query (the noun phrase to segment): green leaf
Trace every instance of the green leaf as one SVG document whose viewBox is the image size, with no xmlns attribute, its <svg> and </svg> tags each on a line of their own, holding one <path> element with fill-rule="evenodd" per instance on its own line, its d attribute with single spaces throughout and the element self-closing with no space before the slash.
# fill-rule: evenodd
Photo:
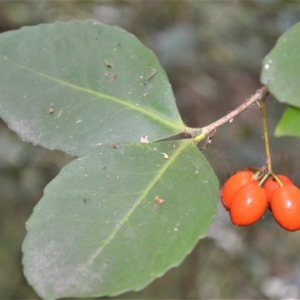
<svg viewBox="0 0 300 300">
<path fill-rule="evenodd" d="M 74 21 L 65 23 L 58 23 L 29 27 L 25 27 L 20 30 L 0 34 L 0 115 L 8 124 L 10 128 L 18 133 L 22 139 L 47 148 L 62 150 L 72 155 L 80 156 L 92 146 L 101 143 L 140 142 L 141 137 L 147 135 L 152 142 L 183 131 L 184 127 L 177 109 L 172 90 L 165 72 L 153 52 L 147 49 L 132 35 L 119 28 L 107 26 L 89 21 Z"/>
<path fill-rule="evenodd" d="M 29 282 L 41 297 L 49 299 L 64 297 L 97 297 L 105 295 L 115 295 L 130 290 L 140 290 L 157 277 L 162 275 L 170 268 L 178 265 L 193 248 L 199 239 L 205 236 L 216 213 L 218 182 L 209 164 L 201 153 L 190 140 L 147 144 L 120 144 L 116 149 L 106 145 L 94 147 L 82 157 L 75 160 L 64 168 L 58 176 L 46 187 L 44 196 L 35 208 L 27 224 L 28 233 L 23 244 L 25 274 Z M 164 203 L 156 204 L 155 200 L 163 199 Z"/>
<path fill-rule="evenodd" d="M 287 31 L 280 37 L 275 46 L 267 56 L 263 59 L 263 67 L 261 77 L 261 81 L 268 86 L 270 92 L 281 102 L 287 103 L 293 106 L 300 108 L 300 31 L 300 22 L 299 22 Z"/>
<path fill-rule="evenodd" d="M 296 137 L 300 138 L 300 109 L 294 107 L 290 107 L 288 108 L 287 108 L 282 117 L 275 130 L 275 135 L 278 137 L 287 136 Z"/>
</svg>

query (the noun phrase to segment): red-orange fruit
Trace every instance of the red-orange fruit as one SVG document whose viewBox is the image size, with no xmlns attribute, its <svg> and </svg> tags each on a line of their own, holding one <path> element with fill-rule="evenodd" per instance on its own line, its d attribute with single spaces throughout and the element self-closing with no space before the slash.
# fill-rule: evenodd
<svg viewBox="0 0 300 300">
<path fill-rule="evenodd" d="M 271 199 L 271 207 L 272 213 L 275 219 L 278 223 L 281 226 L 285 229 L 290 231 L 294 231 L 300 229 L 300 190 L 296 186 L 292 185 L 287 185 L 276 189 L 273 193 Z"/>
<path fill-rule="evenodd" d="M 274 191 L 275 190 L 280 187 L 279 183 L 272 177 L 270 177 L 266 182 L 264 185 L 264 187 L 267 193 L 268 199 L 268 204 L 270 207 L 270 203 L 272 194 Z M 282 186 L 290 185 L 294 185 L 292 181 L 287 177 L 284 175 L 277 175 L 277 177 L 281 182 L 284 185 Z"/>
<path fill-rule="evenodd" d="M 225 183 L 222 189 L 221 196 L 222 201 L 224 206 L 227 210 L 230 210 L 231 204 L 233 197 L 238 190 L 244 185 L 250 182 L 256 182 L 256 178 L 255 180 L 254 175 L 251 171 L 243 170 L 245 171 L 240 171 L 231 176 Z"/>
<path fill-rule="evenodd" d="M 254 223 L 260 219 L 263 215 L 266 209 L 267 205 L 267 194 L 264 188 L 260 187 L 257 182 L 250 182 L 241 187 L 235 194 L 232 201 L 230 209 L 230 216 L 233 224 L 240 226 L 245 226 L 250 225 Z"/>
</svg>

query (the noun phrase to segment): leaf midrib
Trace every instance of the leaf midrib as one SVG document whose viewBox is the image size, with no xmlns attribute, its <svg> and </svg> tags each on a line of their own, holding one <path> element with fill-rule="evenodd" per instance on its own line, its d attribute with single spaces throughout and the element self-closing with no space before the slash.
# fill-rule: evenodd
<svg viewBox="0 0 300 300">
<path fill-rule="evenodd" d="M 76 90 L 84 92 L 97 97 L 98 98 L 109 100 L 119 104 L 133 110 L 140 112 L 141 114 L 149 116 L 152 119 L 164 124 L 171 129 L 180 130 L 184 129 L 178 125 L 171 122 L 155 114 L 148 110 L 144 109 L 144 108 L 119 98 L 118 98 L 92 90 L 73 84 L 57 79 L 45 74 L 39 72 L 27 67 L 21 65 L 11 60 L 2 54 L 0 54 L 5 61 L 8 61 L 21 69 L 25 70 L 52 81 Z M 183 125 L 182 121 L 180 125 Z"/>
<path fill-rule="evenodd" d="M 130 217 L 143 200 L 145 199 L 148 194 L 155 185 L 157 182 L 157 177 L 162 178 L 162 176 L 178 156 L 184 149 L 186 146 L 190 145 L 191 141 L 185 140 L 183 140 L 181 145 L 172 154 L 168 160 L 166 160 L 166 163 L 162 165 L 158 172 L 154 175 L 152 180 L 144 191 L 142 195 L 138 198 L 136 202 L 119 223 L 123 225 L 118 228 L 112 231 L 112 232 L 109 236 L 95 252 L 91 255 L 87 261 L 79 270 L 79 274 L 83 272 L 87 267 L 93 263 L 93 262 L 100 254 L 107 245 L 110 244 L 113 239 L 123 226 L 125 222 L 129 220 Z"/>
</svg>

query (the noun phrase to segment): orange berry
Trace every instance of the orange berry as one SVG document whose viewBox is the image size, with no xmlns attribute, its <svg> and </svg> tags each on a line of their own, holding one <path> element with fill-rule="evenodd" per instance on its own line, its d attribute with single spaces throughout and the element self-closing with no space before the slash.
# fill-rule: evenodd
<svg viewBox="0 0 300 300">
<path fill-rule="evenodd" d="M 272 194 L 274 191 L 275 190 L 280 187 L 280 186 L 276 180 L 272 177 L 270 177 L 266 182 L 264 185 L 264 187 L 267 193 L 268 199 L 268 204 L 270 207 L 270 203 Z M 290 185 L 294 185 L 292 181 L 287 177 L 284 175 L 277 175 L 277 177 L 281 182 L 284 185 L 282 186 Z"/>
<path fill-rule="evenodd" d="M 300 229 L 300 190 L 296 186 L 292 185 L 288 185 L 281 187 L 277 188 L 273 193 L 271 199 L 271 207 L 272 213 L 275 219 L 278 223 L 281 226 L 285 229 L 290 231 L 294 231 Z"/>
<path fill-rule="evenodd" d="M 232 201 L 230 209 L 230 216 L 233 224 L 240 226 L 245 226 L 250 225 L 254 223 L 260 219 L 263 215 L 266 209 L 267 205 L 267 194 L 264 188 L 260 187 L 257 182 L 250 182 L 241 187 L 235 194 Z"/>
<path fill-rule="evenodd" d="M 256 182 L 256 178 L 255 180 L 254 175 L 251 171 L 244 170 L 246 171 L 240 171 L 231 176 L 225 183 L 222 189 L 221 196 L 221 197 L 223 204 L 227 210 L 229 210 L 231 206 L 231 204 L 233 197 L 238 190 L 244 185 L 250 182 Z"/>
</svg>

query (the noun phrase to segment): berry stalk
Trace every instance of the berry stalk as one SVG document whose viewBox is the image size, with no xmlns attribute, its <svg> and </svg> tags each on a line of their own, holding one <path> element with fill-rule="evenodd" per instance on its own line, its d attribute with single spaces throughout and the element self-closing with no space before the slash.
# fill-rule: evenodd
<svg viewBox="0 0 300 300">
<path fill-rule="evenodd" d="M 266 159 L 266 164 L 268 172 L 269 175 L 273 173 L 272 170 L 271 155 L 270 150 L 270 146 L 268 134 L 267 120 L 266 111 L 266 106 L 264 100 L 260 100 L 259 102 L 261 110 L 262 115 L 263 127 L 264 139 L 265 143 Z"/>
</svg>

